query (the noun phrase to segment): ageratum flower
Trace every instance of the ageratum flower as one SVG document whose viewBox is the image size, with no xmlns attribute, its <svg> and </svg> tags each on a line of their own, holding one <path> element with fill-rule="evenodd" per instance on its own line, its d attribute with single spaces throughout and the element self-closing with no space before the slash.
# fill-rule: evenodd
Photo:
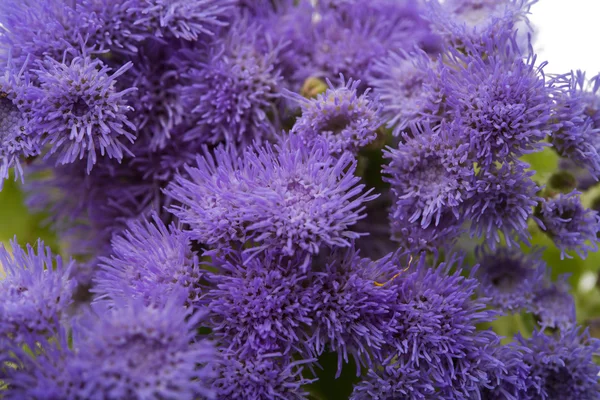
<svg viewBox="0 0 600 400">
<path fill-rule="evenodd" d="M 592 338 L 587 330 L 582 332 L 580 328 L 574 328 L 552 335 L 548 335 L 542 331 L 534 331 L 531 338 L 525 339 L 518 334 L 517 339 L 519 343 L 531 350 L 524 354 L 524 362 L 530 366 L 530 379 L 539 382 L 539 386 L 531 386 L 527 392 L 528 398 L 542 399 L 588 400 L 597 399 L 600 393 L 600 386 L 598 380 L 600 368 L 594 361 L 593 357 L 600 349 L 600 343 L 598 339 Z"/>
<path fill-rule="evenodd" d="M 42 134 L 42 144 L 50 144 L 50 153 L 58 153 L 57 162 L 61 164 L 72 163 L 87 156 L 87 173 L 91 171 L 97 160 L 97 150 L 101 155 L 118 160 L 123 159 L 123 153 L 127 151 L 124 140 L 133 142 L 135 126 L 125 117 L 129 109 L 125 97 L 136 89 L 132 88 L 121 91 L 115 89 L 115 80 L 131 67 L 131 63 L 126 64 L 110 76 L 110 69 L 98 60 L 87 57 L 75 57 L 70 63 L 62 63 L 48 57 L 36 72 L 41 85 L 37 94 L 38 98 L 32 109 L 32 117 L 36 122 L 36 130 Z"/>
<path fill-rule="evenodd" d="M 348 363 L 350 354 L 354 359 L 358 376 L 362 367 L 372 365 L 372 359 L 382 359 L 386 355 L 381 353 L 386 343 L 386 338 L 394 333 L 391 320 L 394 314 L 393 304 L 395 303 L 396 292 L 383 282 L 376 282 L 374 278 L 381 271 L 388 271 L 396 269 L 400 272 L 401 268 L 391 254 L 377 261 L 373 261 L 367 258 L 362 258 L 354 248 L 336 250 L 325 259 L 323 268 L 315 272 L 310 284 L 315 288 L 315 294 L 311 304 L 312 332 L 308 344 L 315 355 L 320 355 L 327 351 L 337 352 L 337 377 L 341 372 L 343 363 Z"/>
<path fill-rule="evenodd" d="M 473 194 L 465 213 L 465 217 L 472 222 L 471 235 L 487 238 L 487 243 L 493 250 L 500 239 L 501 231 L 508 246 L 516 244 L 518 239 L 527 241 L 529 234 L 527 228 L 527 221 L 533 214 L 533 210 L 539 199 L 537 195 L 539 188 L 531 178 L 535 171 L 525 171 L 527 164 L 519 162 L 504 164 L 499 167 L 494 166 L 480 172 L 477 177 Z"/>
<path fill-rule="evenodd" d="M 394 135 L 398 135 L 423 115 L 433 117 L 440 113 L 442 96 L 439 85 L 439 77 L 435 66 L 429 55 L 423 51 L 393 53 L 374 64 L 372 73 L 373 77 L 369 78 L 375 94 L 383 105 L 383 113 L 387 120 L 387 128 L 393 128 Z"/>
<path fill-rule="evenodd" d="M 473 167 L 467 161 L 469 146 L 461 142 L 452 125 L 442 124 L 437 130 L 432 130 L 429 125 L 412 129 L 412 135 L 405 135 L 405 141 L 399 144 L 397 149 L 388 148 L 383 155 L 391 161 L 382 169 L 385 175 L 383 179 L 391 184 L 391 190 L 396 195 L 395 205 L 391 219 L 398 219 L 412 223 L 419 222 L 425 230 L 430 224 L 439 225 L 443 213 L 452 214 L 459 219 L 459 208 L 470 195 L 472 181 L 474 177 Z"/>
<path fill-rule="evenodd" d="M 359 149 L 376 139 L 377 135 L 376 131 L 384 122 L 381 116 L 380 106 L 377 100 L 370 98 L 368 90 L 359 96 L 356 91 L 361 82 L 350 79 L 346 83 L 341 76 L 341 86 L 337 88 L 328 80 L 329 89 L 324 93 L 320 94 L 314 99 L 307 99 L 298 95 L 292 96 L 302 107 L 302 115 L 294 124 L 292 131 L 309 142 L 319 135 L 329 142 L 330 153 L 338 155 L 345 151 L 357 153 Z"/>
<path fill-rule="evenodd" d="M 224 256 L 218 252 L 204 254 L 213 257 L 211 265 L 217 267 L 219 273 L 210 275 L 208 279 L 213 284 L 206 294 L 206 300 L 210 313 L 210 327 L 222 346 L 230 349 L 240 356 L 244 356 L 258 352 L 265 354 L 275 352 L 288 353 L 290 349 L 302 350 L 307 339 L 306 329 L 312 325 L 311 312 L 315 305 L 313 299 L 316 288 L 302 271 L 300 267 L 305 260 L 301 255 L 291 258 L 282 257 L 276 250 L 266 250 L 263 254 L 250 258 L 247 253 L 228 252 Z"/>
<path fill-rule="evenodd" d="M 544 284 L 546 276 L 546 264 L 541 258 L 543 249 L 534 249 L 526 255 L 516 248 L 506 248 L 502 247 L 493 252 L 484 247 L 476 249 L 477 261 L 479 265 L 476 275 L 480 283 L 478 290 L 481 296 L 489 298 L 488 303 L 502 311 L 507 312 L 517 311 L 532 304 L 534 291 Z"/>
<path fill-rule="evenodd" d="M 413 363 L 402 359 L 395 360 L 391 357 L 382 363 L 382 366 L 376 369 L 370 369 L 365 377 L 362 381 L 355 385 L 350 400 L 382 400 L 407 398 L 417 400 L 426 400 L 433 394 L 435 390 L 428 380 L 423 378 L 421 370 Z"/>
<path fill-rule="evenodd" d="M 519 52 L 512 50 L 510 42 L 506 45 L 501 38 L 489 40 L 486 50 L 480 53 L 464 55 L 456 51 L 454 64 L 458 65 L 458 71 L 448 71 L 444 72 L 444 92 L 448 106 L 453 110 L 463 131 L 465 141 L 470 143 L 472 152 L 478 163 L 488 167 L 494 163 L 518 158 L 524 154 L 541 150 L 544 138 L 552 133 L 551 112 L 553 105 L 552 92 L 545 83 L 543 72 L 544 63 L 536 67 L 536 56 L 530 54 L 525 60 Z M 494 55 L 493 46 L 497 44 L 501 47 L 502 54 Z"/>
<path fill-rule="evenodd" d="M 216 360 L 216 354 L 212 344 L 208 341 L 196 338 L 197 330 L 202 313 L 197 313 L 190 317 L 189 310 L 181 306 L 181 299 L 173 297 L 163 305 L 157 308 L 145 306 L 140 300 L 126 301 L 111 309 L 101 310 L 80 320 L 74 328 L 74 346 L 77 352 L 76 364 L 83 372 L 85 380 L 79 396 L 86 398 L 86 393 L 108 399 L 139 398 L 164 398 L 193 399 L 210 397 L 212 393 L 209 381 L 213 376 L 213 364 Z"/>
<path fill-rule="evenodd" d="M 422 19 L 419 7 L 416 2 L 388 0 L 366 1 L 352 1 L 338 7 L 326 4 L 317 6 L 318 18 L 309 33 L 313 39 L 310 64 L 302 74 L 304 77 L 315 76 L 334 79 L 340 75 L 362 81 L 365 86 L 370 86 L 368 78 L 375 62 L 385 57 L 389 51 L 409 50 L 426 43 L 430 40 L 431 33 L 427 22 Z"/>
<path fill-rule="evenodd" d="M 256 141 L 260 141 L 274 135 L 278 127 L 276 120 L 277 111 L 274 103 L 280 95 L 281 77 L 277 67 L 279 50 L 283 47 L 256 25 L 242 19 L 221 39 L 216 41 L 209 50 L 207 56 L 196 52 L 196 61 L 190 64 L 192 69 L 186 74 L 188 88 L 183 91 L 187 106 L 198 124 L 187 134 L 188 138 L 198 138 L 215 143 L 225 141 L 228 145 L 244 147 Z"/>
<path fill-rule="evenodd" d="M 435 393 L 450 398 L 469 398 L 472 392 L 478 390 L 481 380 L 479 371 L 497 367 L 500 361 L 491 354 L 489 348 L 499 344 L 499 337 L 491 331 L 480 331 L 476 329 L 477 324 L 494 319 L 494 313 L 485 309 L 486 305 L 485 299 L 477 299 L 473 296 L 478 286 L 476 278 L 462 276 L 460 271 L 461 257 L 451 256 L 435 268 L 429 268 L 423 255 L 419 260 L 414 262 L 410 269 L 395 277 L 397 270 L 388 272 L 389 288 L 395 290 L 398 295 L 394 308 L 395 333 L 387 340 L 391 353 L 405 364 L 411 363 L 422 371 L 421 379 L 429 383 Z"/>
<path fill-rule="evenodd" d="M 304 387 L 316 380 L 303 377 L 303 366 L 317 360 L 294 360 L 289 356 L 277 353 L 263 354 L 256 354 L 246 357 L 240 357 L 227 351 L 223 356 L 224 360 L 217 365 L 218 377 L 213 383 L 213 388 L 217 395 L 218 400 L 238 399 L 243 400 L 268 399 L 305 400 L 309 398 L 308 393 Z"/>
<path fill-rule="evenodd" d="M 92 43 L 102 49 L 122 53 L 136 53 L 140 42 L 148 36 L 148 32 L 143 32 L 143 27 L 136 25 L 136 14 L 131 12 L 130 13 L 128 1 L 98 0 L 80 0 L 76 6 L 76 10 L 82 21 L 82 29 L 89 34 L 88 42 Z"/>
<path fill-rule="evenodd" d="M 120 91 L 132 87 L 137 88 L 137 92 L 128 99 L 131 107 L 128 111 L 128 119 L 136 126 L 137 132 L 136 145 L 147 145 L 146 154 L 164 149 L 174 137 L 174 129 L 184 122 L 185 109 L 182 97 L 183 86 L 181 80 L 181 76 L 185 70 L 187 64 L 179 62 L 177 57 L 179 53 L 174 50 L 172 46 L 160 44 L 155 40 L 149 40 L 139 45 L 136 55 L 132 58 L 133 64 L 116 83 Z M 178 132 L 181 137 L 183 132 Z"/>
<path fill-rule="evenodd" d="M 586 83 L 585 73 L 578 71 L 557 76 L 552 79 L 551 84 L 560 89 L 556 97 L 555 117 L 558 121 L 551 137 L 552 144 L 558 154 L 574 162 L 577 166 L 587 169 L 597 181 L 600 176 L 600 119 L 598 93 L 600 86 L 600 80 L 596 77 Z"/>
<path fill-rule="evenodd" d="M 514 343 L 493 348 L 493 355 L 501 361 L 502 365 L 488 372 L 487 382 L 482 383 L 480 392 L 482 399 L 491 400 L 515 400 L 530 399 L 526 392 L 531 391 L 536 391 L 539 387 L 539 381 L 530 377 L 530 366 L 523 361 L 524 354 L 528 353 L 528 349 Z"/>
<path fill-rule="evenodd" d="M 167 194 L 180 203 L 169 210 L 184 222 L 189 224 L 193 238 L 205 244 L 212 245 L 251 241 L 256 242 L 256 247 L 248 250 L 254 252 L 268 248 L 278 249 L 288 256 L 301 250 L 315 255 L 323 244 L 329 247 L 346 247 L 350 245 L 349 240 L 360 237 L 359 233 L 351 231 L 350 227 L 363 217 L 364 203 L 377 197 L 363 191 L 364 186 L 354 174 L 356 162 L 352 154 L 346 153 L 335 159 L 330 155 L 326 143 L 319 141 L 306 144 L 299 136 L 291 135 L 280 144 L 246 149 L 241 158 L 222 148 L 216 149 L 214 157 L 208 154 L 203 158 L 198 157 L 197 168 L 185 168 L 191 178 L 176 177 L 175 182 L 167 188 Z"/>
<path fill-rule="evenodd" d="M 32 61 L 41 60 L 48 56 L 58 60 L 65 56 L 72 57 L 80 53 L 87 33 L 81 26 L 81 17 L 75 10 L 70 1 L 60 0 L 5 0 L 0 3 L 0 21 L 2 34 L 0 36 L 0 47 L 5 51 L 9 49 L 18 68 L 24 66 L 28 59 Z"/>
<path fill-rule="evenodd" d="M 575 302 L 573 296 L 569 293 L 570 287 L 567 281 L 568 275 L 561 275 L 555 283 L 548 283 L 535 289 L 533 300 L 532 304 L 528 307 L 535 317 L 542 328 L 549 328 L 566 330 L 576 325 L 576 311 Z"/>
<path fill-rule="evenodd" d="M 572 258 L 566 251 L 575 251 L 582 259 L 587 256 L 588 251 L 596 251 L 598 248 L 598 241 L 597 234 L 600 230 L 600 218 L 595 210 L 585 209 L 581 203 L 580 192 L 575 190 L 568 194 L 559 194 L 555 197 L 542 201 L 541 206 L 538 223 L 543 230 L 550 236 L 559 250 L 561 250 L 561 260 L 565 257 Z"/>
<path fill-rule="evenodd" d="M 180 39 L 191 41 L 196 41 L 202 35 L 212 36 L 221 27 L 227 25 L 227 20 L 236 2 L 236 0 L 129 0 L 126 3 L 128 13 L 135 17 L 135 25 L 140 25 L 144 30 L 152 33 L 159 38 L 171 36 Z"/>
<path fill-rule="evenodd" d="M 38 241 L 36 248 L 29 245 L 24 249 L 18 245 L 16 241 L 12 241 L 10 250 L 0 244 L 0 264 L 4 277 L 0 281 L 0 341 L 7 339 L 16 345 L 23 344 L 31 345 L 35 342 L 58 332 L 62 320 L 66 319 L 76 285 L 71 276 L 74 269 L 74 262 L 63 263 L 61 256 L 53 256 L 49 248 L 44 246 L 43 242 Z"/>
<path fill-rule="evenodd" d="M 28 94 L 28 90 L 31 85 L 28 74 L 24 67 L 18 70 L 10 58 L 0 76 L 0 191 L 3 186 L 4 180 L 8 179 L 10 169 L 14 168 L 15 179 L 23 178 L 23 170 L 19 158 L 34 156 L 39 153 L 38 142 L 33 138 L 29 129 L 29 123 L 32 100 Z"/>
<path fill-rule="evenodd" d="M 201 296 L 200 281 L 203 275 L 197 254 L 192 251 L 189 236 L 172 224 L 167 228 L 156 213 L 152 213 L 150 218 L 129 223 L 126 231 L 112 240 L 112 253 L 110 257 L 103 258 L 100 270 L 95 277 L 94 291 L 99 295 L 98 300 L 105 299 L 112 303 L 117 303 L 126 297 L 141 298 L 148 305 L 163 305 L 173 293 L 185 292 L 185 302 L 196 306 Z"/>
</svg>

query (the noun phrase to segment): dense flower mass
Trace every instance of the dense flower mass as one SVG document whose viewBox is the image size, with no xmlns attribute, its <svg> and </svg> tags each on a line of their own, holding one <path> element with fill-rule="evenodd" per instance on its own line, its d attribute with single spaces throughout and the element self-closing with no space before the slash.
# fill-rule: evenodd
<svg viewBox="0 0 600 400">
<path fill-rule="evenodd" d="M 598 181 L 600 174 L 600 77 L 572 71 L 553 75 L 534 51 L 531 0 L 0 0 L 0 190 L 21 184 L 28 209 L 45 212 L 52 251 L 40 242 L 35 246 L 0 246 L 0 399 L 372 400 L 419 399 L 539 400 L 600 398 L 596 316 L 600 299 L 595 262 L 600 232 Z M 2 193 L 2 225 L 26 234 L 37 218 L 12 224 L 11 193 Z"/>
</svg>

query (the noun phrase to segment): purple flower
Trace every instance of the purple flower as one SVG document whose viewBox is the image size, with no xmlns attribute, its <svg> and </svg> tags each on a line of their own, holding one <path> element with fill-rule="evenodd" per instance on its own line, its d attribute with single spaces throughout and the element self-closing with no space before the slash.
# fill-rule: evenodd
<svg viewBox="0 0 600 400">
<path fill-rule="evenodd" d="M 134 95 L 128 98 L 131 107 L 128 111 L 127 117 L 135 125 L 137 132 L 136 145 L 147 146 L 146 153 L 154 152 L 168 146 L 176 134 L 183 136 L 180 126 L 184 121 L 185 109 L 182 97 L 184 88 L 182 81 L 182 75 L 188 66 L 178 60 L 179 52 L 175 51 L 172 46 L 164 45 L 153 40 L 148 40 L 138 46 L 138 51 L 132 58 L 133 64 L 116 83 L 121 91 L 133 87 L 138 88 Z"/>
<path fill-rule="evenodd" d="M 227 20 L 230 15 L 236 0 L 128 0 L 127 5 L 127 12 L 135 17 L 135 25 L 140 25 L 141 30 L 151 32 L 157 37 L 166 37 L 170 36 L 180 39 L 191 41 L 195 41 L 202 35 L 213 35 L 221 27 L 227 25 Z"/>
<path fill-rule="evenodd" d="M 9 49 L 18 68 L 24 66 L 28 58 L 32 61 L 41 60 L 48 56 L 58 60 L 67 55 L 71 57 L 80 53 L 86 34 L 81 25 L 81 17 L 69 3 L 75 3 L 62 0 L 46 0 L 42 1 L 28 0 L 4 0 L 0 5 L 0 21 L 2 25 L 0 39 L 0 48 Z"/>
<path fill-rule="evenodd" d="M 561 275 L 556 282 L 543 285 L 536 288 L 533 294 L 533 302 L 528 308 L 533 314 L 542 328 L 549 328 L 565 330 L 575 326 L 576 322 L 576 311 L 574 297 L 569 293 L 570 287 L 567 281 L 568 275 Z"/>
<path fill-rule="evenodd" d="M 591 337 L 587 331 L 581 332 L 579 328 L 573 328 L 566 331 L 561 331 L 560 334 L 548 335 L 542 331 L 535 331 L 530 339 L 525 339 L 517 335 L 518 342 L 531 351 L 524 354 L 524 362 L 530 366 L 530 378 L 538 384 L 529 388 L 528 395 L 532 398 L 544 400 L 548 399 L 583 400 L 597 399 L 600 392 L 600 386 L 598 380 L 600 368 L 594 361 L 593 357 L 600 349 L 600 342 L 596 339 Z"/>
<path fill-rule="evenodd" d="M 430 41 L 431 33 L 427 22 L 422 19 L 417 3 L 408 1 L 378 0 L 369 2 L 359 1 L 349 1 L 339 7 L 333 4 L 320 6 L 318 10 L 319 17 L 313 25 L 312 35 L 313 40 L 310 64 L 302 74 L 305 78 L 309 76 L 327 77 L 333 80 L 341 74 L 347 77 L 362 81 L 364 85 L 369 86 L 368 78 L 375 62 L 386 56 L 389 51 L 409 50 L 419 45 L 424 45 Z"/>
<path fill-rule="evenodd" d="M 88 57 L 77 57 L 69 63 L 65 64 L 49 58 L 40 67 L 37 73 L 40 82 L 39 97 L 33 106 L 32 117 L 36 123 L 35 129 L 43 134 L 42 144 L 51 144 L 50 153 L 58 153 L 57 162 L 61 164 L 72 163 L 87 156 L 87 173 L 91 171 L 97 160 L 97 152 L 120 161 L 123 157 L 123 153 L 127 151 L 124 140 L 133 142 L 135 126 L 125 117 L 129 109 L 124 96 L 136 89 L 132 88 L 118 92 L 115 88 L 116 79 L 131 67 L 131 63 L 127 64 L 111 75 L 107 73 L 111 70 L 98 60 L 93 61 Z"/>
<path fill-rule="evenodd" d="M 301 400 L 308 399 L 308 392 L 304 389 L 304 385 L 308 385 L 316 380 L 303 377 L 303 366 L 316 360 L 293 360 L 290 356 L 286 356 L 276 353 L 258 354 L 247 357 L 239 357 L 231 352 L 223 356 L 224 361 L 217 366 L 219 377 L 213 382 L 213 388 L 216 392 L 218 400 L 238 399 L 242 400 L 271 399 Z"/>
<path fill-rule="evenodd" d="M 526 242 L 529 236 L 527 225 L 527 221 L 533 214 L 533 210 L 539 199 L 537 195 L 539 188 L 531 178 L 535 171 L 525 171 L 527 164 L 517 162 L 495 167 L 491 167 L 480 172 L 476 180 L 473 194 L 464 216 L 472 222 L 471 235 L 487 238 L 487 243 L 493 250 L 500 241 L 500 231 L 509 247 L 517 242 L 517 238 Z"/>
<path fill-rule="evenodd" d="M 293 126 L 292 131 L 309 142 L 319 135 L 329 142 L 330 153 L 338 155 L 345 151 L 357 153 L 359 149 L 376 139 L 377 135 L 376 131 L 383 123 L 379 103 L 368 96 L 368 90 L 359 96 L 356 91 L 361 81 L 351 81 L 345 82 L 341 76 L 341 86 L 337 88 L 328 81 L 329 89 L 324 93 L 318 95 L 316 99 L 307 99 L 298 95 L 292 97 L 302 106 L 302 115 Z"/>
<path fill-rule="evenodd" d="M 559 250 L 561 250 L 561 260 L 565 257 L 572 258 L 566 251 L 575 251 L 582 259 L 587 256 L 588 251 L 596 251 L 598 248 L 597 242 L 598 242 L 597 234 L 600 230 L 600 218 L 597 212 L 593 210 L 584 208 L 579 197 L 580 192 L 574 191 L 568 194 L 559 194 L 555 197 L 542 201 L 540 210 L 538 223 L 543 230 L 550 236 Z"/>
<path fill-rule="evenodd" d="M 423 379 L 421 370 L 414 363 L 401 359 L 392 361 L 392 358 L 384 361 L 381 367 L 374 369 L 370 369 L 363 381 L 355 385 L 353 392 L 350 398 L 352 400 L 381 400 L 407 398 L 418 400 L 425 400 L 431 397 L 436 390 L 427 379 Z"/>
<path fill-rule="evenodd" d="M 210 311 L 210 326 L 215 336 L 221 343 L 222 347 L 226 347 L 236 352 L 236 358 L 243 357 L 259 352 L 263 353 L 280 352 L 287 355 L 291 349 L 301 351 L 307 339 L 307 329 L 312 325 L 311 312 L 315 306 L 313 297 L 316 287 L 300 269 L 305 257 L 301 255 L 289 258 L 280 255 L 275 251 L 268 250 L 259 256 L 249 257 L 247 253 L 227 252 L 223 254 L 217 251 L 204 254 L 212 257 L 211 266 L 218 268 L 218 274 L 211 274 L 208 278 L 212 285 L 206 294 L 206 302 Z"/>
<path fill-rule="evenodd" d="M 128 11 L 130 7 L 130 3 L 126 1 L 120 2 L 109 0 L 79 0 L 76 9 L 82 21 L 82 30 L 89 35 L 88 43 L 92 43 L 102 49 L 114 52 L 129 53 L 136 53 L 140 42 L 144 40 L 149 34 L 143 31 L 143 27 L 136 25 L 136 14 Z"/>
<path fill-rule="evenodd" d="M 392 128 L 394 135 L 398 135 L 423 115 L 431 118 L 440 113 L 442 96 L 439 77 L 436 67 L 428 54 L 423 51 L 393 53 L 373 65 L 373 77 L 369 79 L 377 96 L 383 106 L 383 112 L 387 120 L 387 127 Z"/>
<path fill-rule="evenodd" d="M 493 348 L 494 356 L 503 364 L 487 372 L 488 376 L 487 382 L 482 385 L 481 390 L 481 398 L 488 400 L 534 400 L 527 393 L 530 391 L 536 391 L 539 387 L 539 382 L 530 376 L 530 366 L 523 360 L 524 354 L 528 354 L 530 350 L 511 342 L 509 345 L 498 346 Z"/>
<path fill-rule="evenodd" d="M 275 39 L 261 31 L 259 26 L 242 18 L 228 33 L 225 37 L 218 41 L 208 50 L 208 54 L 196 53 L 192 59 L 191 69 L 186 75 L 187 88 L 182 92 L 189 110 L 196 121 L 196 126 L 185 136 L 191 138 L 201 138 L 212 143 L 224 141 L 230 146 L 244 146 L 273 136 L 277 130 L 277 110 L 274 103 L 280 95 L 281 77 L 277 66 L 278 54 L 282 47 Z"/>
<path fill-rule="evenodd" d="M 51 336 L 59 331 L 61 321 L 68 317 L 69 308 L 73 301 L 73 295 L 77 283 L 70 277 L 74 269 L 74 262 L 63 263 L 61 256 L 53 256 L 49 248 L 44 246 L 43 242 L 38 241 L 36 248 L 29 245 L 24 249 L 18 245 L 16 241 L 11 241 L 10 251 L 0 244 L 0 264 L 5 276 L 0 282 L 0 341 L 8 339 L 16 345 L 27 344 L 33 346 L 35 342 Z"/>
<path fill-rule="evenodd" d="M 488 303 L 502 311 L 507 312 L 517 311 L 532 304 L 535 290 L 544 285 L 546 274 L 546 264 L 541 258 L 542 249 L 534 249 L 528 254 L 522 253 L 519 249 L 502 247 L 493 252 L 484 247 L 476 250 L 478 265 L 476 275 L 480 283 L 478 290 L 481 296 L 489 298 Z"/>
<path fill-rule="evenodd" d="M 99 295 L 98 300 L 106 299 L 111 303 L 118 302 L 125 298 L 142 298 L 146 304 L 158 306 L 163 305 L 174 292 L 184 291 L 186 304 L 197 305 L 201 296 L 200 281 L 203 276 L 198 256 L 192 250 L 188 234 L 181 232 L 173 223 L 167 228 L 156 213 L 152 213 L 149 220 L 130 222 L 125 232 L 112 240 L 112 253 L 110 257 L 105 257 L 96 276 L 93 291 Z"/>
<path fill-rule="evenodd" d="M 84 398 L 86 393 L 92 393 L 102 398 L 116 399 L 131 398 L 167 398 L 190 399 L 212 397 L 213 393 L 210 389 L 210 380 L 213 376 L 213 364 L 216 360 L 216 353 L 211 343 L 205 340 L 195 339 L 201 312 L 189 318 L 189 311 L 182 307 L 180 299 L 174 297 L 159 308 L 147 307 L 140 301 L 128 301 L 113 309 L 101 310 L 82 319 L 74 328 L 74 345 L 77 351 L 76 365 L 83 370 L 85 386 L 81 390 Z"/>
<path fill-rule="evenodd" d="M 397 149 L 389 149 L 385 151 L 384 156 L 392 161 L 382 170 L 387 176 L 383 179 L 391 184 L 391 189 L 397 198 L 390 218 L 401 220 L 411 223 L 419 222 L 425 230 L 431 224 L 438 226 L 443 213 L 452 214 L 458 219 L 460 206 L 469 198 L 474 174 L 472 165 L 467 162 L 468 146 L 460 142 L 459 137 L 450 125 L 443 124 L 435 132 L 427 125 L 421 128 L 414 128 L 411 137 L 407 134 L 404 142 L 399 144 Z"/>
<path fill-rule="evenodd" d="M 498 336 L 491 331 L 480 331 L 476 329 L 477 324 L 494 319 L 494 313 L 485 309 L 485 299 L 475 299 L 473 296 L 478 286 L 476 278 L 462 276 L 460 268 L 462 257 L 454 256 L 447 257 L 445 262 L 434 268 L 428 267 L 423 256 L 409 267 L 411 268 L 397 276 L 397 269 L 387 272 L 388 286 L 399 294 L 394 306 L 394 323 L 395 333 L 386 340 L 397 360 L 421 369 L 422 379 L 428 381 L 437 393 L 446 395 L 450 398 L 463 398 L 478 388 L 483 378 L 477 371 L 489 369 L 500 363 L 490 352 L 489 346 L 496 346 L 499 342 Z"/>
<path fill-rule="evenodd" d="M 392 254 L 375 261 L 361 257 L 353 248 L 336 250 L 325 259 L 323 267 L 315 272 L 310 285 L 315 287 L 315 294 L 311 304 L 312 308 L 312 332 L 308 343 L 315 355 L 320 355 L 327 351 L 337 352 L 338 365 L 337 376 L 341 373 L 343 363 L 347 363 L 349 354 L 355 359 L 358 376 L 362 366 L 372 366 L 372 359 L 384 359 L 383 349 L 386 344 L 386 338 L 395 332 L 393 328 L 394 306 L 397 295 L 391 286 L 383 282 L 376 281 L 376 276 L 382 271 L 396 271 L 401 274 L 401 268 Z"/>
<path fill-rule="evenodd" d="M 30 124 L 32 100 L 29 95 L 29 88 L 31 84 L 29 76 L 24 67 L 18 71 L 10 58 L 0 78 L 0 191 L 3 186 L 4 180 L 8 179 L 10 169 L 14 167 L 15 179 L 23 178 L 23 172 L 19 157 L 29 157 L 37 155 L 40 151 L 37 140 L 32 137 L 30 130 Z"/>
<path fill-rule="evenodd" d="M 517 158 L 524 154 L 539 151 L 545 143 L 541 141 L 553 131 L 551 122 L 553 102 L 551 95 L 553 91 L 547 87 L 542 70 L 546 63 L 536 66 L 536 57 L 530 54 L 526 60 L 522 58 L 520 52 L 512 50 L 510 40 L 507 45 L 500 39 L 493 39 L 481 54 L 455 54 L 458 71 L 450 70 L 444 73 L 444 92 L 447 104 L 456 115 L 456 123 L 461 126 L 466 141 L 470 142 L 472 154 L 481 165 L 488 166 L 497 161 L 501 162 Z M 495 52 L 493 46 L 500 46 Z"/>
<path fill-rule="evenodd" d="M 207 153 L 204 158 L 198 158 L 197 168 L 185 168 L 190 178 L 177 177 L 174 182 L 167 190 L 167 194 L 183 205 L 172 206 L 171 211 L 184 222 L 190 225 L 192 237 L 208 245 L 253 241 L 258 246 L 248 250 L 254 252 L 267 248 L 280 249 L 284 254 L 292 255 L 297 251 L 305 251 L 315 255 L 323 244 L 329 247 L 348 247 L 350 240 L 361 236 L 349 228 L 362 218 L 363 204 L 377 197 L 363 191 L 364 185 L 359 184 L 360 179 L 353 174 L 357 163 L 351 154 L 346 153 L 335 159 L 329 155 L 329 148 L 322 141 L 306 144 L 297 135 L 291 135 L 280 144 L 274 147 L 268 144 L 261 148 L 247 149 L 241 158 L 222 148 L 216 149 L 214 158 Z"/>
<path fill-rule="evenodd" d="M 551 84 L 561 89 L 556 98 L 555 116 L 557 123 L 551 139 L 554 149 L 562 156 L 574 162 L 577 166 L 587 169 L 597 181 L 600 176 L 600 119 L 598 93 L 600 86 L 599 78 L 593 78 L 590 83 L 591 89 L 586 84 L 585 74 L 580 71 L 562 75 L 553 78 Z"/>
</svg>

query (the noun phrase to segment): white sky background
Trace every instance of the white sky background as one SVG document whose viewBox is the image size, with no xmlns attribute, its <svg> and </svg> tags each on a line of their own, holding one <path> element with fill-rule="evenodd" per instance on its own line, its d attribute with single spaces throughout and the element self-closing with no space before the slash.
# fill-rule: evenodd
<svg viewBox="0 0 600 400">
<path fill-rule="evenodd" d="M 600 73 L 600 0 L 540 0 L 531 7 L 530 20 L 537 32 L 533 45 L 535 50 L 538 55 L 537 62 L 549 61 L 548 66 L 544 68 L 544 73 L 563 73 L 579 69 L 586 71 L 588 78 Z"/>
</svg>

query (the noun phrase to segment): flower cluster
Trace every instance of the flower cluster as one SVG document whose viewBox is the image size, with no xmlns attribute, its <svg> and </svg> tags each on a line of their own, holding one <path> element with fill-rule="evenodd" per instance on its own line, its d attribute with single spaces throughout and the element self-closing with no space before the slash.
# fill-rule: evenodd
<svg viewBox="0 0 600 400">
<path fill-rule="evenodd" d="M 279 0 L 4 0 L 0 8 L 0 184 L 12 176 L 22 181 L 28 207 L 45 212 L 62 251 L 78 261 L 66 261 L 43 245 L 0 247 L 0 397 L 10 399 L 387 399 L 594 399 L 600 397 L 597 356 L 600 342 L 579 324 L 568 275 L 552 274 L 550 254 L 583 258 L 598 249 L 600 222 L 598 200 L 588 208 L 600 171 L 600 77 L 588 79 L 582 71 L 550 76 L 533 51 L 528 17 L 532 0 L 448 0 Z M 550 177 L 536 173 L 531 156 L 548 152 L 562 160 Z M 520 334 L 498 330 L 499 317 L 518 319 Z M 541 241 L 551 245 L 551 251 L 533 245 Z"/>
</svg>

